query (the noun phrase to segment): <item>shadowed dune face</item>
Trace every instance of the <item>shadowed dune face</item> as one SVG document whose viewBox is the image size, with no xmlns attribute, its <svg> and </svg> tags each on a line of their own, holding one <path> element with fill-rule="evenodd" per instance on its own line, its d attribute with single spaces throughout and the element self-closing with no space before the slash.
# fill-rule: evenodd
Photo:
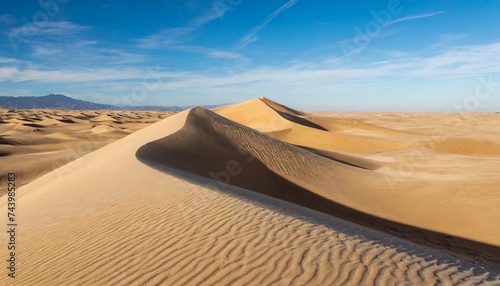
<svg viewBox="0 0 500 286">
<path fill-rule="evenodd" d="M 142 161 L 155 167 L 166 166 L 202 176 L 217 181 L 214 186 L 224 188 L 229 184 L 271 196 L 381 230 L 403 238 L 475 257 L 496 260 L 500 255 L 499 247 L 461 238 L 459 234 L 446 232 L 449 228 L 444 227 L 440 229 L 443 233 L 425 228 L 428 222 L 411 217 L 421 211 L 419 202 L 409 201 L 404 202 L 405 194 L 388 192 L 388 187 L 383 175 L 366 169 L 374 169 L 374 165 L 362 158 L 350 157 L 340 154 L 334 154 L 330 157 L 339 157 L 345 160 L 333 160 L 308 152 L 308 148 L 298 148 L 226 119 L 210 111 L 198 107 L 190 111 L 183 128 L 174 134 L 147 144 L 138 149 L 136 156 Z M 394 214 L 402 211 L 407 212 L 404 220 Z M 357 165 L 347 163 L 357 161 Z M 423 200 L 433 200 L 432 196 Z"/>
<path fill-rule="evenodd" d="M 168 166 L 216 180 L 219 188 L 223 188 L 230 184 L 323 211 L 329 213 L 341 213 L 340 206 L 306 189 L 324 187 L 322 182 L 329 181 L 328 174 L 320 170 L 327 169 L 335 173 L 335 169 L 342 165 L 274 139 L 246 127 L 237 125 L 232 122 L 209 111 L 201 108 L 196 108 L 191 110 L 184 127 L 173 135 L 149 143 L 139 148 L 136 154 L 139 159 L 145 162 Z"/>
</svg>

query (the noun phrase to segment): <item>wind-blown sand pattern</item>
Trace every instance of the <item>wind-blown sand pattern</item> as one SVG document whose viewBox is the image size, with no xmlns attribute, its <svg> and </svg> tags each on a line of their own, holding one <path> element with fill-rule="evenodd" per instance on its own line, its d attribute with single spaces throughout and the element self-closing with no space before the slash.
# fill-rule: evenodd
<svg viewBox="0 0 500 286">
<path fill-rule="evenodd" d="M 353 126 L 365 134 L 348 131 L 350 122 L 305 114 L 284 108 L 266 99 L 258 99 L 242 104 L 218 109 L 214 112 L 196 108 L 174 115 L 77 159 L 71 172 L 62 172 L 64 166 L 33 181 L 19 190 L 17 220 L 20 226 L 18 231 L 18 277 L 12 280 L 5 275 L 0 276 L 0 284 L 13 285 L 434 285 L 500 285 L 500 275 L 497 250 L 499 245 L 498 227 L 498 183 L 493 177 L 483 183 L 485 200 L 478 196 L 473 204 L 467 202 L 470 195 L 462 188 L 445 206 L 434 198 L 452 195 L 453 187 L 463 182 L 444 172 L 445 182 L 433 182 L 429 174 L 421 174 L 419 168 L 428 163 L 418 163 L 416 173 L 398 181 L 394 189 L 387 186 L 386 177 L 394 178 L 398 161 L 389 161 L 390 155 L 425 146 L 430 137 L 421 132 L 393 130 L 353 119 Z M 422 230 L 430 229 L 446 236 L 439 242 L 440 236 L 428 238 L 420 244 L 409 241 L 415 233 L 405 232 L 403 224 Z M 300 129 L 319 137 L 346 138 L 350 142 L 317 142 L 312 146 L 300 138 Z M 446 217 L 453 207 L 462 207 L 468 218 L 462 218 L 458 210 L 452 214 L 462 221 L 459 230 L 447 225 L 455 223 Z M 419 217 L 419 207 L 433 212 L 432 221 L 427 217 Z M 462 244 L 456 235 L 475 241 L 477 245 Z M 0 199 L 0 212 L 6 213 L 6 196 Z M 490 164 L 498 164 L 498 159 L 489 154 Z M 0 216 L 0 224 L 6 225 L 6 216 Z M 7 257 L 6 249 L 1 248 L 0 257 Z M 351 145 L 361 141 L 359 151 Z M 7 234 L 0 231 L 0 237 L 4 242 Z M 220 182 L 210 180 L 219 173 Z M 439 193 L 428 190 L 441 187 Z M 427 195 L 426 205 L 419 205 Z M 480 164 L 481 158 L 470 155 Z"/>
</svg>

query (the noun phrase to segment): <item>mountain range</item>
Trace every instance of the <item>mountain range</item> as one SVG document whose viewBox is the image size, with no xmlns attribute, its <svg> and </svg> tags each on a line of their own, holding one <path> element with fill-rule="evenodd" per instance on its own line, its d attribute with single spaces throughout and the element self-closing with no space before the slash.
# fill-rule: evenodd
<svg viewBox="0 0 500 286">
<path fill-rule="evenodd" d="M 23 96 L 19 97 L 7 96 L 0 96 L 0 107 L 8 109 L 25 109 L 44 108 L 59 109 L 82 110 L 135 110 L 158 111 L 181 111 L 192 107 L 194 106 L 118 106 L 107 104 L 102 104 L 76 99 L 60 94 L 50 94 L 43 96 Z M 219 106 L 217 105 L 203 106 L 209 109 Z"/>
</svg>

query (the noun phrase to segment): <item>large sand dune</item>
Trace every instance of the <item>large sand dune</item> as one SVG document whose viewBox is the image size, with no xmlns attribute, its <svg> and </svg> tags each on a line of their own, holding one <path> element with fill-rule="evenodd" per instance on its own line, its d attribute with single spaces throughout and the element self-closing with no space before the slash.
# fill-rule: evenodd
<svg viewBox="0 0 500 286">
<path fill-rule="evenodd" d="M 461 201 L 449 202 L 446 206 L 439 205 L 448 196 L 453 196 L 453 186 L 440 192 L 428 193 L 429 182 L 419 181 L 409 184 L 399 184 L 396 190 L 389 188 L 386 175 L 345 163 L 350 160 L 346 158 L 342 161 L 328 159 L 285 143 L 228 120 L 210 111 L 195 107 L 190 113 L 183 128 L 173 135 L 147 144 L 139 149 L 137 154 L 139 158 L 156 164 L 165 165 L 220 181 L 224 184 L 231 184 L 298 204 L 388 232 L 417 242 L 433 244 L 453 251 L 475 253 L 475 255 L 493 259 L 500 256 L 499 245 L 499 235 L 496 225 L 500 219 L 499 210 L 492 208 L 490 212 L 484 214 L 484 207 L 495 207 L 486 202 L 482 205 L 471 206 L 466 202 Z M 428 212 L 439 207 L 442 213 L 434 219 L 429 219 L 429 215 L 436 216 L 436 211 Z M 295 131 L 294 136 L 308 136 Z M 253 109 L 251 114 L 256 114 L 259 110 Z M 247 102 L 237 107 L 247 106 Z"/>
<path fill-rule="evenodd" d="M 388 158 L 420 145 L 427 140 L 424 133 L 393 130 L 353 120 L 355 126 L 366 132 L 349 134 L 349 123 L 312 116 L 258 99 L 243 104 L 216 110 L 221 116 L 207 110 L 196 108 L 172 116 L 105 146 L 37 179 L 20 189 L 18 195 L 18 271 L 15 280 L 1 274 L 0 285 L 359 285 L 427 285 L 431 284 L 498 285 L 500 278 L 497 249 L 499 245 L 497 224 L 499 216 L 498 203 L 475 197 L 474 204 L 468 203 L 470 194 L 465 190 L 453 194 L 450 185 L 461 181 L 434 182 L 430 175 L 415 171 L 415 176 L 402 181 L 397 178 Z M 307 144 L 308 140 L 298 142 L 303 129 L 320 138 L 352 138 L 349 144 L 344 142 Z M 430 247 L 393 236 L 386 232 L 402 236 L 437 234 L 426 242 Z M 485 184 L 484 196 L 495 196 L 497 189 Z M 387 177 L 399 180 L 395 188 L 388 187 Z M 0 212 L 6 213 L 6 196 L 0 200 Z M 279 133 L 288 129 L 292 134 L 283 138 Z M 1 247 L 0 257 L 7 257 L 7 249 Z M 479 244 L 466 244 L 459 236 Z M 0 216 L 0 224 L 6 225 L 6 216 Z M 6 232 L 1 231 L 0 238 L 5 242 Z M 360 152 L 352 145 L 360 143 Z"/>
</svg>

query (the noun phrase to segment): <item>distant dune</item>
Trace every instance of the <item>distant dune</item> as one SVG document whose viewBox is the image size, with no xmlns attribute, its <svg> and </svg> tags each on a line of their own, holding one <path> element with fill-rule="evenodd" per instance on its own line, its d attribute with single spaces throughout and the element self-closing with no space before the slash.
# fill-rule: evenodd
<svg viewBox="0 0 500 286">
<path fill-rule="evenodd" d="M 456 133 L 436 138 L 425 129 L 386 125 L 348 117 L 314 115 L 291 109 L 264 97 L 235 105 L 218 108 L 212 111 L 198 107 L 171 116 L 96 150 L 25 185 L 18 192 L 18 271 L 15 280 L 1 274 L 0 284 L 7 285 L 397 285 L 498 285 L 500 281 L 499 177 L 497 172 L 500 162 L 495 150 L 499 145 L 495 134 L 472 138 Z M 110 114 L 94 117 L 91 133 L 116 132 Z M 5 196 L 0 199 L 0 212 L 6 213 L 7 201 Z M 67 140 L 63 133 L 51 133 L 54 140 Z M 1 247 L 0 257 L 8 257 L 7 248 Z M 4 138 L 4 145 L 12 144 L 15 138 Z M 7 232 L 0 232 L 0 240 L 5 241 Z M 0 224 L 6 225 L 6 216 L 0 216 Z"/>
</svg>

